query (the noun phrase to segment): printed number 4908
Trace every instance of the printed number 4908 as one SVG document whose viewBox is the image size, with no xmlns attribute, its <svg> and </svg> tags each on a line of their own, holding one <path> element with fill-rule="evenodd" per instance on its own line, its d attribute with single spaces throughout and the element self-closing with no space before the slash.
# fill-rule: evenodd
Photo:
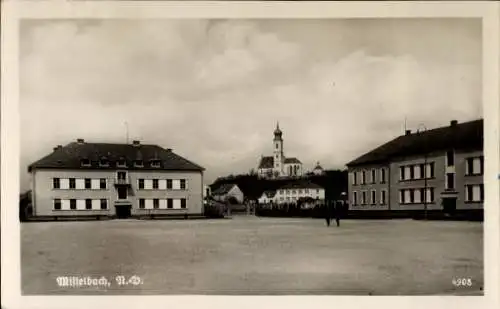
<svg viewBox="0 0 500 309">
<path fill-rule="evenodd" d="M 452 284 L 457 287 L 468 287 L 472 286 L 472 279 L 470 278 L 455 278 L 452 280 Z"/>
</svg>

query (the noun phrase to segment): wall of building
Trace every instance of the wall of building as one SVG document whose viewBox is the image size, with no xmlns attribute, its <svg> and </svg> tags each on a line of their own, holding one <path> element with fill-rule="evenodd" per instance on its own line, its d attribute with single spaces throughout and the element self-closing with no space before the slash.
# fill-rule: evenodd
<svg viewBox="0 0 500 309">
<path fill-rule="evenodd" d="M 118 199 L 118 192 L 115 187 L 116 171 L 98 170 L 54 170 L 40 169 L 32 172 L 33 203 L 35 216 L 67 216 L 90 215 L 116 215 L 115 204 Z M 131 186 L 128 191 L 128 199 L 132 205 L 131 215 L 146 214 L 174 214 L 178 213 L 199 214 L 203 212 L 202 195 L 203 197 L 202 172 L 128 171 L 128 175 Z M 53 210 L 53 202 L 55 198 L 64 199 L 108 199 L 108 210 Z M 76 189 L 53 189 L 53 178 L 75 178 L 79 179 L 92 178 L 104 178 L 108 181 L 106 190 Z M 187 190 L 138 190 L 138 179 L 156 179 L 186 179 L 187 185 Z M 139 209 L 139 198 L 149 199 L 186 198 L 186 209 Z"/>
<path fill-rule="evenodd" d="M 273 199 L 274 202 L 279 204 L 297 202 L 298 198 L 305 197 L 310 197 L 314 199 L 325 200 L 325 190 L 321 188 L 294 188 L 292 189 L 281 189 L 277 190 L 276 194 Z"/>
<path fill-rule="evenodd" d="M 389 188 L 390 174 L 388 165 L 367 165 L 367 166 L 352 168 L 349 169 L 348 191 L 349 197 L 349 208 L 353 210 L 386 210 L 390 209 Z M 382 190 L 386 190 L 385 203 L 381 203 L 381 195 Z M 371 203 L 371 191 L 375 191 L 376 204 Z M 362 202 L 362 192 L 366 192 L 367 203 L 363 205 Z M 385 181 L 382 182 L 381 175 L 381 170 L 385 170 Z M 364 184 L 362 182 L 362 172 L 365 172 L 366 180 Z M 354 173 L 357 173 L 357 181 L 355 185 L 353 180 Z M 353 197 L 355 191 L 357 195 L 357 203 L 354 203 Z M 372 180 L 372 171 L 375 171 L 375 180 Z"/>
<path fill-rule="evenodd" d="M 367 176 L 371 169 L 379 169 L 384 165 L 371 165 L 349 169 L 349 209 L 354 210 L 423 210 L 426 206 L 428 210 L 443 210 L 441 203 L 442 195 L 446 188 L 446 173 L 455 173 L 454 181 L 457 200 L 456 206 L 458 210 L 479 209 L 483 209 L 483 202 L 469 202 L 465 200 L 466 194 L 466 185 L 476 185 L 483 184 L 483 175 L 477 175 L 470 176 L 466 175 L 467 158 L 474 157 L 479 157 L 483 155 L 483 151 L 463 151 L 454 153 L 454 166 L 451 167 L 447 166 L 446 151 L 430 153 L 426 156 L 416 156 L 401 158 L 394 160 L 389 164 L 388 173 L 388 181 L 386 185 L 380 183 L 361 185 L 359 175 L 358 178 L 358 184 L 354 186 L 352 177 L 354 172 L 367 171 Z M 428 177 L 426 182 L 423 176 L 421 179 L 403 180 L 400 179 L 400 167 L 423 164 L 427 162 L 429 164 L 434 163 L 434 173 L 433 177 Z M 400 203 L 400 190 L 419 189 L 424 189 L 426 188 L 433 188 L 434 192 L 434 200 L 424 203 L 422 195 L 420 201 L 421 202 L 408 204 Z M 384 189 L 388 191 L 388 205 L 360 205 L 362 191 L 366 191 L 368 198 L 371 190 L 376 190 L 376 196 L 380 197 L 380 191 Z M 353 204 L 353 192 L 358 192 L 358 205 Z"/>
</svg>

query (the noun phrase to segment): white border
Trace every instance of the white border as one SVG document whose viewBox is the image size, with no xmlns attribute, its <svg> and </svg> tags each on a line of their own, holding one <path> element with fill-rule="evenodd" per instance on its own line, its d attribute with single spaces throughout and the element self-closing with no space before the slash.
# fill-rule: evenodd
<svg viewBox="0 0 500 309">
<path fill-rule="evenodd" d="M 499 22 L 500 4 L 493 2 L 335 2 L 212 2 L 160 2 L 128 1 L 106 2 L 97 1 L 81 2 L 54 1 L 50 2 L 26 1 L 2 1 L 1 88 L 2 111 L 1 116 L 1 184 L 2 308 L 86 308 L 99 306 L 105 308 L 165 307 L 194 306 L 198 308 L 219 308 L 223 307 L 258 308 L 264 306 L 271 308 L 285 306 L 289 308 L 338 307 L 371 308 L 375 307 L 414 308 L 499 308 L 499 218 L 499 136 L 498 132 L 499 102 Z M 396 296 L 392 297 L 330 296 L 259 297 L 225 296 L 20 296 L 20 238 L 17 207 L 19 192 L 19 165 L 18 64 L 18 19 L 25 18 L 174 18 L 316 18 L 451 17 L 483 17 L 483 85 L 485 136 L 485 231 L 484 235 L 485 253 L 485 297 L 447 296 Z"/>
</svg>

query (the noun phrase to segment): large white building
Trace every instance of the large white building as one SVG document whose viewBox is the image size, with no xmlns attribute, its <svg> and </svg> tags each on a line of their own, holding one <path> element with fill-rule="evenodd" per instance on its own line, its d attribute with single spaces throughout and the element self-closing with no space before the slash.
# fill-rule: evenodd
<svg viewBox="0 0 500 309">
<path fill-rule="evenodd" d="M 170 149 L 165 149 L 156 145 L 145 145 L 136 140 L 131 144 L 87 143 L 82 138 L 67 145 L 54 147 L 53 152 L 28 167 L 31 177 L 33 216 L 57 218 L 70 217 L 116 217 L 120 218 L 133 217 L 171 215 L 201 215 L 203 211 L 203 168 L 176 154 Z"/>
<path fill-rule="evenodd" d="M 284 147 L 283 142 L 282 133 L 278 123 L 274 132 L 273 147 L 273 156 L 262 156 L 258 168 L 258 176 L 266 178 L 293 177 L 299 177 L 303 175 L 303 169 L 301 161 L 294 157 L 286 157 L 284 153 Z"/>
<path fill-rule="evenodd" d="M 266 204 L 270 203 L 277 204 L 292 203 L 296 203 L 301 198 L 310 198 L 314 200 L 321 201 L 325 200 L 325 189 L 320 186 L 310 182 L 295 182 L 286 185 L 282 187 L 275 191 L 265 191 L 262 195 L 258 200 L 260 204 Z"/>
</svg>

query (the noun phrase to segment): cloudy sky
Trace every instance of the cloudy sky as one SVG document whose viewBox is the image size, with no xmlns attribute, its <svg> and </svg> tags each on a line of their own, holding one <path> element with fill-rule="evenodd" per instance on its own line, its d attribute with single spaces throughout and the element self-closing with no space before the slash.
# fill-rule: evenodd
<svg viewBox="0 0 500 309">
<path fill-rule="evenodd" d="M 452 19 L 370 20 L 339 19 L 293 20 L 151 20 L 23 21 L 20 34 L 21 144 L 21 187 L 28 188 L 27 165 L 50 152 L 55 145 L 68 143 L 80 137 L 95 142 L 125 142 L 127 121 L 130 140 L 135 139 L 169 148 L 206 168 L 206 183 L 210 183 L 218 176 L 247 172 L 256 167 L 262 154 L 272 154 L 273 131 L 278 120 L 283 131 L 285 155 L 298 157 L 309 170 L 318 160 L 326 168 L 343 168 L 346 163 L 381 143 L 403 134 L 405 116 L 409 130 L 423 123 L 429 128 L 448 124 L 451 119 L 464 121 L 482 117 L 481 86 L 481 25 L 479 20 Z"/>
</svg>

